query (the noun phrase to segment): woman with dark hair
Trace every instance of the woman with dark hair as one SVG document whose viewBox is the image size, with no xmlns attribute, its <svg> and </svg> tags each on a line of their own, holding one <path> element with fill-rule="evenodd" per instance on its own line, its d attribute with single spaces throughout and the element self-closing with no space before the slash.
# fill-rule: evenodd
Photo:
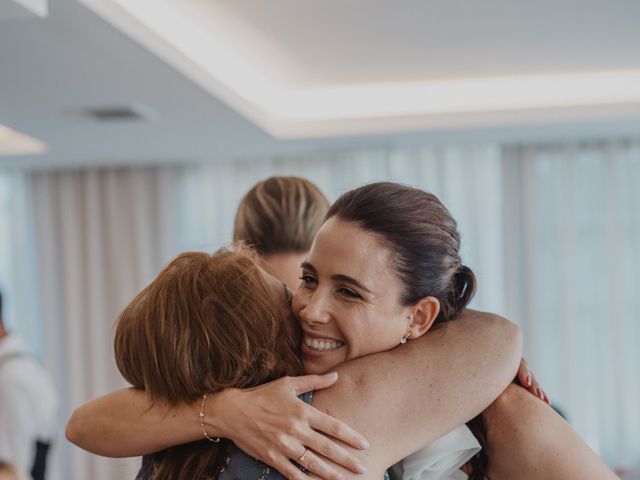
<svg viewBox="0 0 640 480">
<path fill-rule="evenodd" d="M 368 450 L 354 453 L 365 463 L 372 478 L 379 478 L 385 469 L 408 454 L 419 449 L 461 423 L 459 398 L 449 395 L 464 375 L 462 390 L 467 392 L 466 401 L 472 403 L 496 386 L 487 377 L 475 378 L 476 386 L 469 384 L 468 372 L 497 353 L 499 337 L 482 346 L 482 354 L 474 358 L 472 346 L 478 347 L 486 331 L 474 334 L 468 351 L 462 351 L 445 362 L 426 362 L 419 355 L 437 355 L 438 348 L 450 348 L 478 324 L 469 319 L 472 314 L 463 310 L 475 291 L 475 279 L 471 271 L 460 263 L 459 238 L 455 224 L 449 213 L 435 197 L 415 189 L 387 183 L 369 185 L 345 194 L 331 208 L 305 263 L 301 287 L 296 291 L 293 305 L 303 328 L 302 355 L 306 372 L 323 372 L 340 365 L 341 381 L 329 390 L 317 392 L 314 404 L 322 409 L 324 401 L 333 415 L 366 434 L 373 446 Z M 512 478 L 526 474 L 528 478 L 607 478 L 610 473 L 593 453 L 560 424 L 556 442 L 543 443 L 540 433 L 533 430 L 520 449 L 494 448 L 506 439 L 518 437 L 502 416 L 515 416 L 509 408 L 516 401 L 531 402 L 510 391 L 487 410 L 489 462 L 477 461 L 469 471 L 473 478 Z M 321 475 L 326 473 L 321 457 L 296 438 L 286 436 L 287 441 L 277 445 L 287 458 L 298 459 L 302 466 Z M 228 428 L 229 419 L 210 425 L 216 433 L 232 438 L 242 448 L 242 433 Z M 195 432 L 187 433 L 189 426 L 174 424 L 171 443 L 163 437 L 164 446 L 195 438 Z M 546 405 L 539 401 L 532 409 L 545 425 L 559 427 L 539 408 Z M 547 446 L 558 447 L 569 467 L 559 464 L 556 451 L 550 457 Z M 163 413 L 193 411 L 193 404 L 177 408 L 159 408 Z M 531 470 L 521 458 L 536 458 L 536 468 Z M 218 405 L 214 413 L 222 420 L 225 407 Z M 262 459 L 272 464 L 276 463 L 276 454 Z M 282 471 L 292 478 L 299 475 L 283 467 Z M 455 406 L 444 419 L 439 416 L 444 410 Z M 150 435 L 139 435 L 148 443 L 155 443 Z M 421 402 L 411 401 L 412 393 L 416 393 Z M 431 383 L 431 388 L 424 388 L 423 380 Z M 92 414 L 84 411 L 85 423 Z M 515 413 L 516 420 L 528 415 Z"/>
</svg>

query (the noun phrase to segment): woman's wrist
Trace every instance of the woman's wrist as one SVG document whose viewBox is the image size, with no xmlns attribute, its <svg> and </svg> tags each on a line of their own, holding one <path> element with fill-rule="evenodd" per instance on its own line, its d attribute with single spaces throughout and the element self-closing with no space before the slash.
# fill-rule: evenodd
<svg viewBox="0 0 640 480">
<path fill-rule="evenodd" d="M 233 405 L 233 398 L 234 394 L 238 389 L 232 388 L 228 388 L 219 392 L 211 394 L 207 394 L 207 398 L 204 410 L 204 415 L 201 425 L 200 421 L 201 399 L 194 403 L 192 412 L 196 411 L 197 426 L 201 437 L 203 424 L 208 435 L 213 438 L 230 438 L 230 430 L 226 421 L 231 417 L 231 413 L 228 408 Z"/>
</svg>

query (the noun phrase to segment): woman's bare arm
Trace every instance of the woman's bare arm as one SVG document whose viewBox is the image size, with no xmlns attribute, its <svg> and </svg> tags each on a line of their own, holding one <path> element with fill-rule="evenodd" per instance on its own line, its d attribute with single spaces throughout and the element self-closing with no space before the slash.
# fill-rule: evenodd
<svg viewBox="0 0 640 480">
<path fill-rule="evenodd" d="M 490 450 L 489 463 L 489 478 L 497 480 L 509 480 L 515 478 L 525 478 L 529 480 L 575 480 L 613 480 L 618 478 L 561 417 L 548 405 L 537 400 L 517 385 L 511 385 L 483 414 L 487 427 L 487 438 Z"/>
<path fill-rule="evenodd" d="M 325 432 L 347 444 L 357 448 L 366 448 L 369 444 L 364 437 L 347 425 L 299 400 L 296 396 L 305 392 L 329 387 L 337 380 L 337 374 L 313 375 L 299 377 L 287 377 L 250 389 L 230 389 L 208 396 L 205 423 L 208 434 L 231 439 L 247 453 L 266 462 L 283 472 L 293 466 L 285 458 L 274 462 L 274 446 L 291 441 L 289 437 L 319 451 L 333 451 L 329 458 L 331 465 L 341 465 L 355 473 L 362 468 L 357 458 L 318 432 Z M 199 417 L 200 401 L 170 405 L 160 402 L 153 403 L 144 390 L 129 388 L 119 390 L 87 402 L 76 409 L 68 422 L 65 433 L 68 440 L 78 446 L 95 454 L 112 457 L 123 457 L 145 455 L 179 444 L 199 440 L 203 437 Z M 342 478 L 330 467 L 325 469 L 322 477 L 328 480 Z M 304 478 L 295 467 L 291 474 L 298 478 Z"/>
<path fill-rule="evenodd" d="M 138 456 L 152 453 L 174 445 L 190 442 L 200 439 L 197 435 L 200 425 L 197 413 L 200 405 L 184 403 L 173 406 L 160 402 L 153 403 L 145 391 L 133 388 L 125 388 L 86 402 L 75 410 L 67 423 L 65 434 L 69 441 L 90 452 L 107 457 L 121 457 Z"/>
<path fill-rule="evenodd" d="M 371 449 L 355 453 L 371 471 L 381 471 L 479 414 L 493 402 L 514 378 L 521 356 L 521 333 L 514 324 L 498 316 L 466 310 L 459 318 L 397 349 L 347 362 L 338 368 L 340 380 L 333 386 L 314 395 L 314 405 L 350 425 L 365 435 L 371 443 Z M 534 400 L 543 403 L 528 394 Z"/>
</svg>

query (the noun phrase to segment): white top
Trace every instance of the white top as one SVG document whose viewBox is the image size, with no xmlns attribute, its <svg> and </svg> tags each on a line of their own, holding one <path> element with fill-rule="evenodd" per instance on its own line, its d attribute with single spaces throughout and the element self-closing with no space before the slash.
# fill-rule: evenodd
<svg viewBox="0 0 640 480">
<path fill-rule="evenodd" d="M 403 480 L 464 480 L 468 478 L 466 474 L 458 469 L 482 449 L 480 444 L 466 425 L 463 425 L 436 440 L 426 447 L 414 453 L 392 467 L 397 477 Z"/>
<path fill-rule="evenodd" d="M 49 441 L 53 439 L 56 427 L 57 405 L 57 397 L 50 377 L 37 360 L 30 355 L 30 351 L 22 341 L 11 333 L 0 340 L 0 457 L 26 472 L 31 470 L 35 456 L 35 445 L 37 440 Z"/>
</svg>

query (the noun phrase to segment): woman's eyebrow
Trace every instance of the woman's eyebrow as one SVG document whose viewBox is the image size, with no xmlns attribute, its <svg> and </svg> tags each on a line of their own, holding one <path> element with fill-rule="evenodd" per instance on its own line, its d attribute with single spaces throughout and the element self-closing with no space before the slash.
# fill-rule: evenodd
<svg viewBox="0 0 640 480">
<path fill-rule="evenodd" d="M 374 293 L 362 283 L 354 278 L 344 274 L 334 274 L 331 278 L 336 281 L 340 281 L 350 283 L 359 288 L 369 293 Z M 305 270 L 311 271 L 312 273 L 317 274 L 316 268 L 309 262 L 306 261 L 301 264 L 301 268 Z"/>
<path fill-rule="evenodd" d="M 342 274 L 336 274 L 331 277 L 334 280 L 350 283 L 363 290 L 369 293 L 373 293 L 373 292 L 357 280 L 349 276 Z"/>
<path fill-rule="evenodd" d="M 300 267 L 305 270 L 308 270 L 314 273 L 317 273 L 317 271 L 315 267 L 310 263 L 307 261 L 305 261 L 301 263 Z"/>
</svg>

